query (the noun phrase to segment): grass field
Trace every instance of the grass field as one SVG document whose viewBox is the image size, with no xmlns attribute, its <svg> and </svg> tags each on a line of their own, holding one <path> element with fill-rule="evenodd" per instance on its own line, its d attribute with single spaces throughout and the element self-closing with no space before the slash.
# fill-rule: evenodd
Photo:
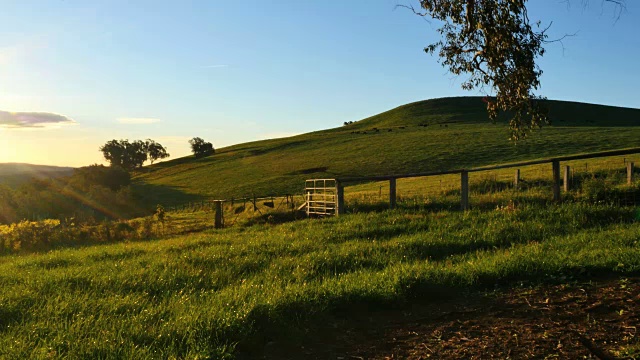
<svg viewBox="0 0 640 360">
<path fill-rule="evenodd" d="M 553 125 L 536 132 L 526 141 L 516 145 L 509 141 L 508 127 L 503 123 L 490 123 L 480 97 L 435 99 L 409 104 L 346 126 L 285 138 L 246 143 L 218 149 L 215 155 L 199 159 L 189 157 L 172 160 L 148 167 L 136 177 L 138 188 L 151 204 L 173 205 L 206 199 L 223 199 L 269 195 L 300 194 L 303 190 L 304 180 L 310 178 L 330 178 L 338 176 L 357 176 L 408 173 L 464 168 L 522 160 L 637 146 L 640 135 L 640 110 L 566 102 L 549 101 Z"/>
<path fill-rule="evenodd" d="M 533 202 L 513 207 L 465 212 L 434 212 L 417 209 L 354 214 L 338 218 L 236 227 L 220 231 L 207 231 L 165 239 L 53 251 L 46 254 L 0 256 L 0 358 L 231 358 L 239 353 L 258 356 L 265 343 L 272 341 L 295 342 L 313 333 L 313 324 L 338 311 L 344 314 L 356 306 L 379 308 L 399 306 L 416 301 L 437 301 L 448 296 L 500 285 L 515 286 L 524 282 L 555 282 L 608 274 L 630 275 L 640 272 L 640 230 L 637 209 L 602 204 L 568 203 L 547 207 Z"/>
<path fill-rule="evenodd" d="M 624 165 L 628 161 L 640 162 L 640 156 L 619 157 L 567 163 L 573 168 L 573 190 L 565 194 L 563 203 L 551 203 L 550 165 L 521 168 L 522 189 L 512 189 L 513 169 L 471 175 L 471 211 L 459 212 L 459 176 L 447 176 L 398 180 L 399 210 L 387 210 L 388 183 L 353 184 L 346 189 L 347 215 L 334 218 L 301 220 L 279 200 L 254 212 L 248 202 L 225 205 L 227 229 L 212 230 L 212 210 L 196 204 L 208 199 L 301 192 L 305 178 L 353 175 L 374 175 L 460 168 L 608 149 L 637 146 L 640 110 L 558 102 L 550 102 L 556 125 L 515 146 L 507 141 L 505 124 L 489 124 L 478 97 L 434 100 L 407 105 L 344 127 L 287 138 L 238 145 L 218 150 L 215 155 L 201 159 L 184 158 L 154 165 L 136 176 L 136 185 L 150 204 L 174 205 L 194 202 L 190 210 L 169 212 L 161 228 L 154 218 L 70 227 L 49 227 L 61 239 L 58 250 L 29 253 L 23 249 L 0 257 L 0 358 L 200 359 L 257 358 L 271 342 L 296 344 L 316 334 L 320 325 L 337 316 L 348 317 L 353 309 L 404 309 L 414 303 L 440 302 L 488 289 L 502 289 L 539 284 L 565 283 L 605 276 L 637 276 L 640 272 L 640 210 L 621 201 L 620 195 L 640 194 L 638 183 L 626 187 Z M 106 229 L 120 229 L 130 234 L 118 240 L 107 232 L 106 240 L 84 239 L 91 234 L 104 234 Z M 85 240 L 76 244 L 63 236 L 63 230 Z M 24 237 L 30 238 L 36 226 L 25 224 Z M 637 343 L 618 352 L 637 353 Z M 0 240 L 12 230 L 1 228 Z"/>
<path fill-rule="evenodd" d="M 631 162 L 640 165 L 640 153 L 631 155 L 599 158 L 585 160 L 561 162 L 561 167 L 570 166 L 570 184 L 571 192 L 564 195 L 573 197 L 578 196 L 583 192 L 582 183 L 587 179 L 606 179 L 610 185 L 624 185 L 626 181 L 626 163 Z M 396 192 L 399 199 L 409 203 L 448 203 L 456 208 L 459 204 L 460 174 L 398 179 Z M 517 198 L 517 192 L 513 192 L 515 168 L 471 173 L 469 177 L 470 187 L 470 200 L 472 206 L 485 206 L 490 203 L 492 198 L 503 202 L 510 200 L 501 191 L 510 190 L 513 199 Z M 345 191 L 345 201 L 348 206 L 356 207 L 373 203 L 388 204 L 389 192 L 389 181 L 379 181 L 347 185 Z M 542 198 L 550 201 L 552 197 L 552 179 L 551 164 L 532 165 L 520 168 L 520 188 L 535 189 L 542 194 Z M 637 180 L 639 172 L 636 165 L 635 177 Z"/>
</svg>

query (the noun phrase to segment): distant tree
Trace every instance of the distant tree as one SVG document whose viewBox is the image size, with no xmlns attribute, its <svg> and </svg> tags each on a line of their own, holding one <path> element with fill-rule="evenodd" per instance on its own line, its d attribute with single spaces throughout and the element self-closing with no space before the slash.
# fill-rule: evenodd
<svg viewBox="0 0 640 360">
<path fill-rule="evenodd" d="M 126 149 L 126 145 L 124 143 L 129 141 L 125 140 L 121 140 L 119 141 L 114 139 L 114 140 L 109 141 L 98 149 L 103 153 L 104 158 L 109 162 L 111 166 L 116 166 L 123 167 Z"/>
<path fill-rule="evenodd" d="M 142 167 L 145 161 L 150 159 L 152 163 L 156 160 L 168 157 L 169 155 L 164 147 L 160 144 L 150 139 L 145 141 L 137 140 L 130 142 L 127 140 L 114 140 L 109 141 L 98 149 L 103 153 L 105 159 L 114 167 L 120 167 L 127 170 L 132 170 Z"/>
<path fill-rule="evenodd" d="M 166 158 L 170 156 L 170 155 L 162 145 L 148 138 L 145 143 L 148 158 L 152 164 L 157 160 Z"/>
<path fill-rule="evenodd" d="M 136 140 L 131 143 L 127 144 L 125 168 L 130 169 L 134 169 L 143 167 L 144 162 L 148 160 L 148 157 L 146 143 L 140 140 Z"/>
<path fill-rule="evenodd" d="M 204 157 L 215 153 L 215 150 L 210 142 L 205 142 L 202 138 L 194 137 L 189 142 L 193 153 L 196 158 Z"/>
</svg>

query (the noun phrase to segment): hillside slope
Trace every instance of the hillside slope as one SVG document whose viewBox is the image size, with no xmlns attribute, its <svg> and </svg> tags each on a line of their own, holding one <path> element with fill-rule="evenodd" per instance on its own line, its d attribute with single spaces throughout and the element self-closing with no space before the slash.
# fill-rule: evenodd
<svg viewBox="0 0 640 360">
<path fill-rule="evenodd" d="M 0 184 L 11 186 L 17 186 L 33 178 L 39 179 L 52 178 L 71 175 L 74 169 L 70 167 L 62 167 L 41 165 L 37 165 L 21 163 L 0 163 Z"/>
<path fill-rule="evenodd" d="M 536 132 L 526 141 L 515 144 L 509 141 L 509 132 L 505 123 L 493 123 L 488 120 L 482 100 L 478 96 L 429 100 L 408 104 L 346 126 L 285 138 L 246 143 L 218 149 L 215 155 L 200 159 L 187 157 L 165 162 L 146 168 L 145 172 L 136 176 L 137 184 L 151 201 L 166 204 L 172 204 L 201 199 L 224 198 L 292 193 L 301 193 L 305 179 L 341 176 L 395 174 L 410 172 L 421 172 L 475 166 L 585 152 L 640 146 L 640 110 L 560 101 L 548 101 L 553 125 Z"/>
</svg>

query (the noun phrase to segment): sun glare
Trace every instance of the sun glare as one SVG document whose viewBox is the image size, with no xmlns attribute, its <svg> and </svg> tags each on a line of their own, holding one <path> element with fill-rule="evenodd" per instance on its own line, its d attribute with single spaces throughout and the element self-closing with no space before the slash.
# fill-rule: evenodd
<svg viewBox="0 0 640 360">
<path fill-rule="evenodd" d="M 15 146 L 11 138 L 7 133 L 7 130 L 0 128 L 0 163 L 5 162 L 16 162 L 17 156 L 15 149 Z"/>
</svg>

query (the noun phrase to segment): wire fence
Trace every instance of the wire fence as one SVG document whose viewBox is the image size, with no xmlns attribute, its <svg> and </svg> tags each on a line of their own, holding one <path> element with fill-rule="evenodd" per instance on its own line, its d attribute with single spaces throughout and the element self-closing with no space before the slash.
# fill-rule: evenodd
<svg viewBox="0 0 640 360">
<path fill-rule="evenodd" d="M 302 194 L 298 195 L 292 195 L 288 194 L 279 196 L 253 197 L 237 198 L 225 200 L 205 200 L 194 202 L 190 202 L 179 205 L 164 207 L 164 210 L 168 213 L 178 217 L 182 215 L 190 216 L 197 221 L 204 221 L 213 223 L 215 214 L 218 208 L 222 213 L 220 216 L 224 227 L 228 227 L 233 226 L 241 222 L 251 222 L 270 221 L 269 216 L 274 216 L 274 214 L 293 213 L 305 202 L 305 198 Z M 219 209 L 216 203 L 220 203 Z M 202 216 L 195 216 L 199 214 Z"/>
<path fill-rule="evenodd" d="M 465 187 L 469 201 L 466 207 L 477 208 L 499 206 L 515 201 L 530 201 L 550 203 L 568 199 L 609 202 L 623 206 L 632 205 L 637 206 L 640 199 L 635 164 L 640 163 L 640 154 L 627 154 L 623 156 L 603 156 L 557 162 L 558 170 L 552 167 L 553 160 L 540 161 L 533 164 L 524 164 L 514 167 L 503 165 L 478 170 L 474 169 L 467 171 L 468 182 Z M 455 170 L 440 174 L 435 174 L 424 176 L 397 175 L 393 185 L 391 180 L 395 176 L 373 177 L 383 181 L 369 181 L 365 178 L 346 178 L 352 182 L 345 193 L 345 212 L 389 208 L 394 203 L 398 206 L 412 207 L 416 206 L 452 210 L 461 208 L 461 199 L 463 192 L 461 174 L 462 170 Z M 556 186 L 560 188 L 558 197 L 554 194 Z M 395 195 L 391 189 L 395 187 Z"/>
<path fill-rule="evenodd" d="M 181 214 L 204 212 L 207 222 L 214 218 L 207 213 L 215 212 L 219 205 L 225 228 L 243 222 L 267 222 L 280 214 L 295 214 L 304 209 L 307 215 L 319 216 L 384 209 L 391 207 L 417 207 L 435 210 L 459 210 L 462 204 L 462 209 L 501 207 L 516 202 L 552 203 L 561 200 L 607 201 L 623 206 L 631 205 L 636 206 L 640 203 L 640 184 L 634 180 L 635 168 L 633 163 L 640 163 L 640 149 L 624 150 L 565 157 L 566 159 L 550 159 L 464 170 L 454 170 L 431 174 L 349 178 L 331 180 L 327 186 L 327 179 L 323 179 L 323 184 L 334 196 L 342 198 L 341 209 L 325 214 L 314 214 L 318 199 L 317 195 L 311 203 L 307 188 L 305 194 L 258 197 L 253 196 L 239 199 L 209 200 L 167 207 L 165 211 Z M 344 181 L 352 182 L 345 192 Z M 313 179 L 313 187 L 315 192 L 317 179 Z M 619 152 L 630 152 L 621 156 Z M 464 193 L 468 199 L 464 204 Z M 562 185 L 563 191 L 557 190 Z"/>
</svg>

